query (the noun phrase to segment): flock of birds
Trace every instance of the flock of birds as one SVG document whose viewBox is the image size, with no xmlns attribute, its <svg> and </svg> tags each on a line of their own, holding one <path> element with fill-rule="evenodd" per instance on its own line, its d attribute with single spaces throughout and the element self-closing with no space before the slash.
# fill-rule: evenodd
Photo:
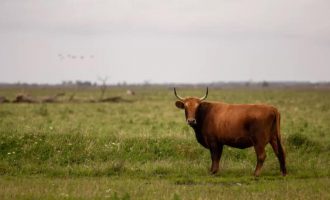
<svg viewBox="0 0 330 200">
<path fill-rule="evenodd" d="M 68 59 L 74 59 L 72 60 L 77 59 L 82 59 L 80 60 L 89 59 L 94 59 L 95 56 L 93 55 L 87 55 L 89 56 L 81 55 L 76 55 L 68 54 L 66 55 L 62 54 L 58 54 L 58 58 L 61 60 Z"/>
</svg>

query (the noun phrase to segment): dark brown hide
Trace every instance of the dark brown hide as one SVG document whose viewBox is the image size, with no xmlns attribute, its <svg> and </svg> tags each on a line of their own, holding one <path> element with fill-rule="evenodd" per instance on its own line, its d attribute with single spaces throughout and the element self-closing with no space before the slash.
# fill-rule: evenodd
<svg viewBox="0 0 330 200">
<path fill-rule="evenodd" d="M 18 94 L 15 99 L 14 101 L 13 99 L 13 103 L 37 103 L 37 100 L 36 100 L 28 95 L 20 94 Z"/>
<path fill-rule="evenodd" d="M 261 105 L 253 104 L 249 105 L 245 104 L 229 104 L 218 102 L 204 102 L 197 98 L 192 97 L 188 98 L 183 98 L 176 102 L 176 106 L 181 109 L 184 109 L 187 123 L 194 129 L 198 142 L 206 148 L 210 150 L 212 162 L 211 173 L 216 173 L 219 168 L 219 163 L 222 153 L 223 145 L 227 145 L 233 147 L 242 149 L 254 146 L 257 157 L 257 165 L 254 174 L 257 177 L 260 173 L 261 168 L 266 157 L 265 147 L 269 142 L 279 160 L 281 171 L 283 176 L 286 175 L 285 155 L 283 147 L 281 143 L 280 128 L 280 114 L 275 107 L 267 105 Z"/>
</svg>

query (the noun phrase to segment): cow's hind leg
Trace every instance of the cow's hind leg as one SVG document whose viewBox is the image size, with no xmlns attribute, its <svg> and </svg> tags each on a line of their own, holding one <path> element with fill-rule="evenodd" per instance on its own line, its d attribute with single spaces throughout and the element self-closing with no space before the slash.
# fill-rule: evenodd
<svg viewBox="0 0 330 200">
<path fill-rule="evenodd" d="M 275 138 L 271 140 L 270 143 L 278 159 L 280 164 L 280 168 L 283 176 L 285 176 L 287 172 L 286 172 L 285 155 L 284 150 L 281 144 L 281 141 L 276 138 Z"/>
<path fill-rule="evenodd" d="M 263 145 L 256 145 L 258 146 L 254 146 L 256 152 L 257 158 L 257 163 L 256 168 L 254 174 L 254 176 L 259 176 L 261 171 L 261 169 L 263 165 L 264 161 L 266 157 L 265 146 Z"/>
<path fill-rule="evenodd" d="M 212 163 L 211 167 L 210 172 L 213 174 L 217 173 L 219 169 L 219 164 L 223 149 L 223 145 L 212 145 L 210 148 L 211 157 L 212 161 Z"/>
</svg>

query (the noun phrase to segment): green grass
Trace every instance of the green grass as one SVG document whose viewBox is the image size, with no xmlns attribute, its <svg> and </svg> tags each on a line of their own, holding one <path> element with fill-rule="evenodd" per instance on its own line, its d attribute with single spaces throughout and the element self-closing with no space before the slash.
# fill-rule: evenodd
<svg viewBox="0 0 330 200">
<path fill-rule="evenodd" d="M 328 188 L 330 184 L 330 90 L 229 90 L 211 89 L 208 99 L 236 103 L 266 103 L 274 105 L 279 108 L 282 117 L 281 126 L 283 141 L 287 154 L 288 176 L 283 178 L 280 174 L 278 162 L 269 145 L 267 149 L 267 157 L 260 178 L 255 179 L 252 175 L 256 162 L 255 154 L 253 148 L 242 150 L 225 147 L 223 154 L 220 173 L 214 176 L 209 174 L 210 158 L 209 152 L 196 142 L 193 131 L 184 123 L 184 113 L 174 106 L 175 98 L 171 90 L 163 87 L 152 87 L 148 88 L 136 88 L 137 95 L 124 97 L 133 101 L 133 103 L 70 103 L 48 104 L 0 104 L 0 199 L 174 199 L 330 199 Z M 76 91 L 76 98 L 89 98 L 100 95 L 97 89 L 64 90 L 60 88 L 41 89 L 24 89 L 24 91 L 36 96 L 43 96 L 63 91 L 69 94 Z M 12 98 L 23 89 L 1 89 L 0 94 Z M 180 95 L 203 95 L 203 90 L 180 89 Z M 115 88 L 107 92 L 108 96 L 124 95 L 125 89 Z"/>
</svg>

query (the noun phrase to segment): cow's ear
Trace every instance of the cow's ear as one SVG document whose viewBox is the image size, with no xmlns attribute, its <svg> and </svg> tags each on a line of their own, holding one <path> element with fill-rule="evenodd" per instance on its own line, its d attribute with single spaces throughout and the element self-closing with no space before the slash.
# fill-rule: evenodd
<svg viewBox="0 0 330 200">
<path fill-rule="evenodd" d="M 181 101 L 176 101 L 175 104 L 177 108 L 182 109 L 184 108 L 184 103 Z"/>
</svg>

